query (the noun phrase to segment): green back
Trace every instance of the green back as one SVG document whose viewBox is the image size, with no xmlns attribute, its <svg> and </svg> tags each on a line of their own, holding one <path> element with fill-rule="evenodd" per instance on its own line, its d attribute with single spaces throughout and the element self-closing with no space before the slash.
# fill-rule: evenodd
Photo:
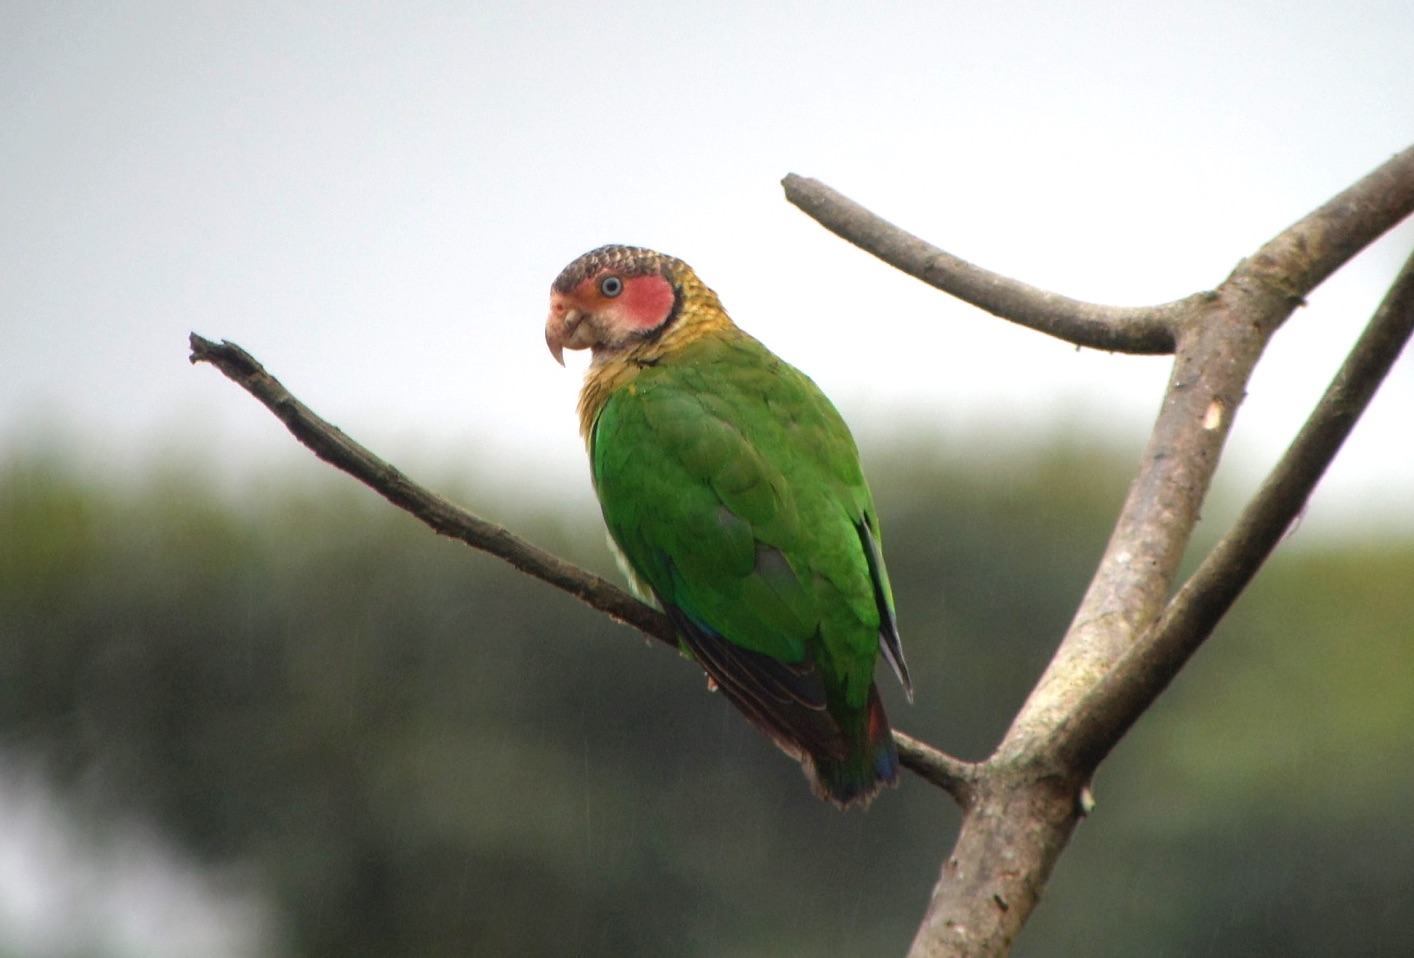
<svg viewBox="0 0 1414 958">
<path fill-rule="evenodd" d="M 591 452 L 594 479 L 608 529 L 632 568 L 663 601 L 733 643 L 790 664 L 814 657 L 833 699 L 854 709 L 866 703 L 882 624 L 876 591 L 859 526 L 868 523 L 874 544 L 879 542 L 872 498 L 860 468 L 855 443 L 835 408 L 812 381 L 744 333 L 735 330 L 691 342 L 668 354 L 611 395 L 594 423 Z M 877 590 L 892 611 L 892 597 L 876 544 Z"/>
</svg>

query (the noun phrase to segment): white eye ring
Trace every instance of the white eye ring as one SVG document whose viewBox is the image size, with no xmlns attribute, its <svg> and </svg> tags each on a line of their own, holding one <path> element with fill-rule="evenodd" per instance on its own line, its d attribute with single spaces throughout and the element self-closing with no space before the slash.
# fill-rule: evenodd
<svg viewBox="0 0 1414 958">
<path fill-rule="evenodd" d="M 608 298 L 612 298 L 616 297 L 622 293 L 624 286 L 622 279 L 615 275 L 610 275 L 601 279 L 599 283 L 599 290 L 602 295 Z"/>
</svg>

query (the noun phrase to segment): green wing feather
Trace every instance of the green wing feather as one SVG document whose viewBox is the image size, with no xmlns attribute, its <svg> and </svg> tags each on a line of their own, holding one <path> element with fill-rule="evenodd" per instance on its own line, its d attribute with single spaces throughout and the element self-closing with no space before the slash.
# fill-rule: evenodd
<svg viewBox="0 0 1414 958">
<path fill-rule="evenodd" d="M 609 398 L 595 422 L 590 450 L 594 480 L 608 528 L 633 570 L 664 603 L 737 646 L 787 665 L 812 664 L 820 670 L 832 711 L 864 709 L 869 703 L 874 661 L 883 631 L 886 654 L 908 686 L 893 623 L 893 601 L 879 548 L 874 508 L 851 435 L 833 406 L 813 382 L 742 332 L 690 342 L 646 368 Z"/>
</svg>

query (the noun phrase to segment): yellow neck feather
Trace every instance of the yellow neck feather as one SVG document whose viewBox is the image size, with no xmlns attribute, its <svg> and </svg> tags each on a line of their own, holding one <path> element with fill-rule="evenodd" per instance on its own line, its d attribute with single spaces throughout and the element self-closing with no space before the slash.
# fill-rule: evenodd
<svg viewBox="0 0 1414 958">
<path fill-rule="evenodd" d="M 596 355 L 586 374 L 578 405 L 581 434 L 588 446 L 595 421 L 612 394 L 633 381 L 646 366 L 656 365 L 676 350 L 701 338 L 736 329 L 714 292 L 699 280 L 692 270 L 685 266 L 672 277 L 681 292 L 681 309 L 671 325 L 659 335 L 613 352 Z"/>
</svg>

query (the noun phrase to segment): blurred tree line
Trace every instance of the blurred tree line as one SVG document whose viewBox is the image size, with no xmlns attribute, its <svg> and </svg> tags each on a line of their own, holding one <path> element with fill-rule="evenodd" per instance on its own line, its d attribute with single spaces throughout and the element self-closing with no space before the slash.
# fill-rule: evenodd
<svg viewBox="0 0 1414 958">
<path fill-rule="evenodd" d="M 84 478 L 61 457 L 27 455 L 0 468 L 0 754 L 32 761 L 84 814 L 147 821 L 213 868 L 239 864 L 277 907 L 285 956 L 622 955 L 807 956 L 903 953 L 958 823 L 949 798 L 909 777 L 866 813 L 841 814 L 811 797 L 798 768 L 710 693 L 696 668 L 553 590 L 427 530 L 342 477 L 266 481 L 264 492 L 235 501 L 212 494 L 200 472 L 154 471 L 139 488 L 118 489 Z M 1080 829 L 1016 955 L 1250 956 L 1414 954 L 1414 545 L 1303 545 L 1297 532 L 1204 651 L 1101 770 L 1096 814 Z M 980 759 L 1000 735 L 1049 657 L 1097 560 L 1128 477 L 1125 458 L 1075 447 L 976 472 L 906 450 L 869 457 L 918 703 L 909 707 L 883 682 L 897 727 L 961 756 Z M 463 489 L 452 496 L 559 553 L 613 576 L 597 517 Z"/>
</svg>

